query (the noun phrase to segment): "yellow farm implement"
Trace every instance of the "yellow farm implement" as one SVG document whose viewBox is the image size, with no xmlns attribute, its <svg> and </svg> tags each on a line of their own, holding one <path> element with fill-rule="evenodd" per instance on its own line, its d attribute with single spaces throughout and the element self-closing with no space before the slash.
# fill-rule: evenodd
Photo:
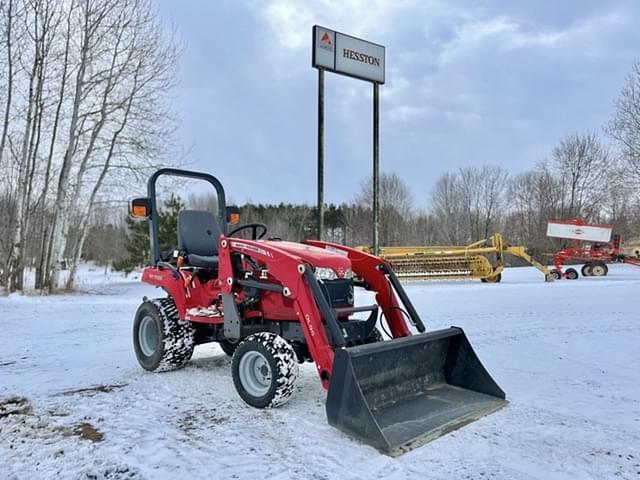
<svg viewBox="0 0 640 480">
<path fill-rule="evenodd" d="M 499 282 L 505 265 L 504 255 L 508 254 L 522 259 L 542 272 L 546 281 L 554 281 L 550 270 L 531 256 L 526 247 L 505 244 L 501 234 L 495 234 L 489 238 L 478 241 L 467 246 L 423 246 L 401 247 L 381 247 L 379 255 L 391 264 L 397 276 L 403 279 L 427 280 L 432 279 L 449 279 L 472 278 L 491 283 Z M 495 262 L 490 261 L 489 256 L 495 256 Z"/>
</svg>

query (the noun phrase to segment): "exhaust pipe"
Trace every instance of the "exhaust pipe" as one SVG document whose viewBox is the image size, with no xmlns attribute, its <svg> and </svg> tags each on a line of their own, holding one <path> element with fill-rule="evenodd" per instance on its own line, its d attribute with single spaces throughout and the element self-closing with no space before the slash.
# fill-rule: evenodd
<svg viewBox="0 0 640 480">
<path fill-rule="evenodd" d="M 326 403 L 327 421 L 335 427 L 390 456 L 398 456 L 495 411 L 506 405 L 505 394 L 482 365 L 461 328 L 451 328 L 360 346 L 336 349 L 331 382 Z"/>
</svg>

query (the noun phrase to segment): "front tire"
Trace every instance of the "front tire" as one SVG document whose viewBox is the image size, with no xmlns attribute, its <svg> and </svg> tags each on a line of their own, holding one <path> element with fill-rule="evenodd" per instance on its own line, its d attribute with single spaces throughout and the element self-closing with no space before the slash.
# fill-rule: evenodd
<svg viewBox="0 0 640 480">
<path fill-rule="evenodd" d="M 194 342 L 195 330 L 191 324 L 181 321 L 177 312 L 173 299 L 169 298 L 148 300 L 141 305 L 136 313 L 133 328 L 133 340 L 135 353 L 139 363 L 146 371 L 167 371 L 182 367 L 191 357 L 195 346 Z"/>
<path fill-rule="evenodd" d="M 267 332 L 262 332 L 247 336 L 237 347 L 232 358 L 232 374 L 235 387 L 241 398 L 248 404 L 256 408 L 277 407 L 287 403 L 293 393 L 298 373 L 298 364 L 296 355 L 291 345 L 283 338 L 273 333 Z"/>
</svg>

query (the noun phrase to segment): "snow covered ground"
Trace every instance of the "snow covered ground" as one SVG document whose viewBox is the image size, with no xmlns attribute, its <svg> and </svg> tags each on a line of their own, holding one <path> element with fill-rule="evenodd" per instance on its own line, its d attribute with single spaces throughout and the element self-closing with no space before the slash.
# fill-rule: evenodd
<svg viewBox="0 0 640 480">
<path fill-rule="evenodd" d="M 501 284 L 450 282 L 409 284 L 407 289 L 431 330 L 452 325 L 463 327 L 485 366 L 507 393 L 508 407 L 396 459 L 389 458 L 351 439 L 326 423 L 323 391 L 310 364 L 303 365 L 297 391 L 289 404 L 276 410 L 256 410 L 242 403 L 232 385 L 229 360 L 215 344 L 197 347 L 193 360 L 181 371 L 158 374 L 144 372 L 137 365 L 131 345 L 131 320 L 142 296 L 156 296 L 160 293 L 132 278 L 125 279 L 96 270 L 83 272 L 85 294 L 44 297 L 0 297 L 0 478 L 119 478 L 375 479 L 379 478 L 480 479 L 640 479 L 640 314 L 638 310 L 640 268 L 615 265 L 607 278 L 589 278 L 545 284 L 536 269 L 508 269 Z"/>
</svg>

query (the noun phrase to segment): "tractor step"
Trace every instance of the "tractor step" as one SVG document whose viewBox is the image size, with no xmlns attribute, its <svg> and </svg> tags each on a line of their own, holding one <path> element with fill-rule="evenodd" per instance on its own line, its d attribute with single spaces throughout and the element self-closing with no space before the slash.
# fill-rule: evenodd
<svg viewBox="0 0 640 480">
<path fill-rule="evenodd" d="M 336 350 L 333 373 L 326 404 L 327 416 L 330 424 L 391 456 L 397 456 L 499 409 L 507 403 L 504 393 L 483 367 L 462 330 L 454 327 L 452 328 L 366 345 Z"/>
</svg>

